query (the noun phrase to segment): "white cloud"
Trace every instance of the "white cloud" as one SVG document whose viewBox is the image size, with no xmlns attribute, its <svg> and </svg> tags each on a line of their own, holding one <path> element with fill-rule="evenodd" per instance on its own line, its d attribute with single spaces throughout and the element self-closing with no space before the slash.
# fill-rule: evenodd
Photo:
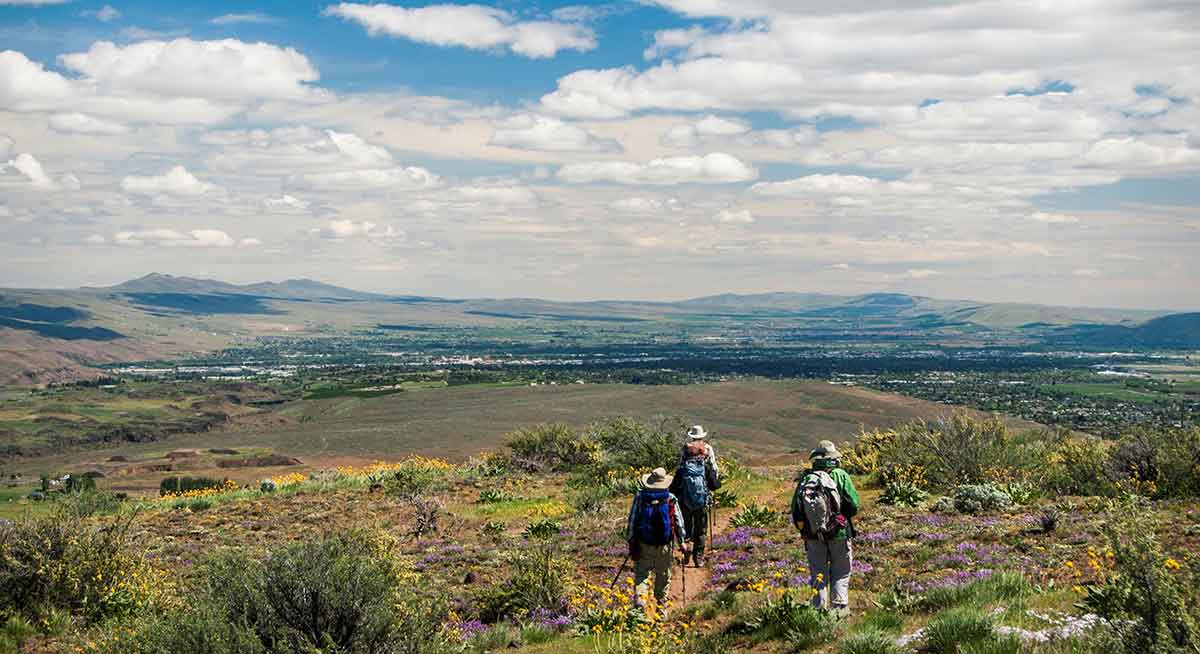
<svg viewBox="0 0 1200 654">
<path fill-rule="evenodd" d="M 935 270 L 924 268 L 922 269 L 908 269 L 902 276 L 902 278 L 911 279 L 925 279 L 941 275 L 941 273 Z"/>
<path fill-rule="evenodd" d="M 588 28 L 577 24 L 551 21 L 518 21 L 507 11 L 481 5 L 457 5 L 447 4 L 410 8 L 381 4 L 340 3 L 326 8 L 323 13 L 359 23 L 372 35 L 386 35 L 410 39 L 418 42 L 445 47 L 452 46 L 481 49 L 509 48 L 514 53 L 533 58 L 553 57 L 558 51 L 566 49 L 585 51 L 594 49 L 596 45 L 594 33 Z"/>
<path fill-rule="evenodd" d="M 654 159 L 644 163 L 621 161 L 602 161 L 568 164 L 559 169 L 558 178 L 563 181 L 574 183 L 606 182 L 636 185 L 640 184 L 663 185 L 692 183 L 709 184 L 731 183 L 748 181 L 756 178 L 758 173 L 753 167 L 728 154 L 719 152 L 698 156 L 685 156 Z"/>
<path fill-rule="evenodd" d="M 323 227 L 310 230 L 311 234 L 328 240 L 339 241 L 350 239 L 363 238 L 368 239 L 379 245 L 402 244 L 406 239 L 405 233 L 390 226 L 382 227 L 378 224 L 370 221 L 355 221 L 347 219 L 342 220 L 331 220 Z"/>
<path fill-rule="evenodd" d="M 151 229 L 139 231 L 122 231 L 115 234 L 112 241 L 116 245 L 134 247 L 146 246 L 159 247 L 220 248 L 228 248 L 233 247 L 238 243 L 224 231 L 213 229 L 201 229 L 182 232 L 171 229 Z"/>
<path fill-rule="evenodd" d="M 253 12 L 249 13 L 229 13 L 218 16 L 210 20 L 210 23 L 218 25 L 249 24 L 260 24 L 273 23 L 278 21 L 273 17 L 262 13 Z"/>
<path fill-rule="evenodd" d="M 91 245 L 103 245 L 107 243 L 107 239 L 103 236 L 98 234 L 91 234 L 84 239 L 84 243 Z"/>
<path fill-rule="evenodd" d="M 861 196 L 869 196 L 885 194 L 922 194 L 931 192 L 931 187 L 926 184 L 897 181 L 888 181 L 856 175 L 832 174 L 815 174 L 790 180 L 775 182 L 761 182 L 752 186 L 750 191 L 755 194 L 770 197 L 784 197 L 793 198 L 816 195 Z"/>
<path fill-rule="evenodd" d="M 77 177 L 71 174 L 65 174 L 56 181 L 47 173 L 39 160 L 30 153 L 20 153 L 15 158 L 4 163 L 0 164 L 0 174 L 10 169 L 32 188 L 41 191 L 72 190 L 78 190 L 81 185 Z M 0 146 L 5 146 L 4 140 L 0 138 Z M 7 148 L 0 147 L 0 155 Z M 7 143 L 11 148 L 11 140 Z"/>
<path fill-rule="evenodd" d="M 92 11 L 87 11 L 83 12 L 83 15 L 93 17 L 102 22 L 109 22 L 117 19 L 121 17 L 122 13 L 110 5 L 107 4 L 98 10 Z"/>
<path fill-rule="evenodd" d="M 367 169 L 305 174 L 296 177 L 293 181 L 301 186 L 324 191 L 343 191 L 395 189 L 422 189 L 435 187 L 441 183 L 439 177 L 423 167 L 396 167 L 383 169 Z"/>
<path fill-rule="evenodd" d="M 1075 216 L 1067 214 L 1044 212 L 1039 211 L 1032 214 L 1029 219 L 1039 222 L 1050 224 L 1073 224 L 1079 222 L 1079 218 Z"/>
<path fill-rule="evenodd" d="M 468 186 L 454 189 L 454 193 L 460 198 L 472 202 L 477 202 L 489 205 L 500 205 L 508 207 L 533 207 L 541 204 L 538 196 L 532 189 L 522 186 Z"/>
<path fill-rule="evenodd" d="M 693 147 L 717 138 L 735 136 L 745 134 L 751 131 L 749 123 L 740 119 L 734 119 L 708 115 L 697 121 L 674 126 L 663 135 L 662 140 L 663 144 L 674 147 Z"/>
<path fill-rule="evenodd" d="M 616 200 L 608 205 L 610 209 L 623 213 L 636 214 L 659 213 L 670 211 L 678 211 L 682 208 L 682 204 L 678 198 L 672 197 L 661 199 L 635 196 Z"/>
<path fill-rule="evenodd" d="M 714 220 L 721 223 L 746 224 L 754 223 L 755 219 L 752 213 L 746 209 L 741 209 L 728 208 L 718 211 L 714 216 Z"/>
<path fill-rule="evenodd" d="M 238 241 L 237 246 L 240 248 L 252 248 L 261 246 L 263 243 L 260 239 L 253 237 L 246 237 L 248 238 L 243 238 Z"/>
<path fill-rule="evenodd" d="M 78 112 L 52 114 L 48 119 L 49 127 L 55 131 L 66 134 L 111 135 L 118 135 L 128 133 L 130 129 L 126 126 L 112 121 L 100 119 Z"/>
<path fill-rule="evenodd" d="M 137 195 L 166 195 L 182 197 L 197 197 L 219 189 L 216 185 L 201 181 L 181 165 L 176 165 L 161 175 L 143 176 L 130 175 L 123 178 L 120 184 L 121 189 L 127 193 Z"/>
<path fill-rule="evenodd" d="M 1100 270 L 1092 268 L 1080 268 L 1072 271 L 1072 276 L 1083 278 L 1098 278 L 1103 276 L 1103 272 Z"/>
<path fill-rule="evenodd" d="M 498 124 L 488 143 L 492 145 L 518 149 L 558 152 L 584 151 L 597 152 L 620 152 L 622 147 L 614 140 L 598 138 L 583 128 L 554 118 L 540 115 L 525 114 L 508 118 Z"/>
<path fill-rule="evenodd" d="M 0 52 L 0 109 L 24 112 L 81 113 L 122 122 L 144 122 L 168 124 L 211 123 L 227 119 L 264 100 L 318 101 L 329 95 L 310 85 L 319 75 L 307 58 L 293 49 L 265 43 L 246 43 L 233 39 L 202 41 L 180 38 L 169 41 L 151 40 L 122 45 L 106 41 L 94 42 L 87 51 L 59 55 L 58 64 L 78 77 L 68 77 L 53 71 L 15 51 Z"/>
<path fill-rule="evenodd" d="M 263 198 L 262 204 L 267 211 L 275 213 L 287 213 L 304 212 L 309 209 L 309 203 L 288 194 L 284 194 L 280 196 Z"/>
<path fill-rule="evenodd" d="M 837 263 L 830 266 L 831 269 L 839 271 L 848 271 L 852 268 L 849 264 L 845 263 Z"/>
</svg>

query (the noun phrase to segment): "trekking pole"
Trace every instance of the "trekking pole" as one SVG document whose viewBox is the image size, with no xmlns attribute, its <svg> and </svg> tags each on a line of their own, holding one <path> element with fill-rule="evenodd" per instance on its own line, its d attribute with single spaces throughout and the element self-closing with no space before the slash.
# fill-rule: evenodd
<svg viewBox="0 0 1200 654">
<path fill-rule="evenodd" d="M 630 557 L 627 553 L 625 558 L 609 586 L 609 590 L 612 590 L 615 584 L 620 577 L 629 561 Z"/>
<path fill-rule="evenodd" d="M 680 563 L 681 573 L 682 591 L 681 606 L 687 602 L 686 577 L 686 571 L 687 567 L 681 558 Z"/>
</svg>

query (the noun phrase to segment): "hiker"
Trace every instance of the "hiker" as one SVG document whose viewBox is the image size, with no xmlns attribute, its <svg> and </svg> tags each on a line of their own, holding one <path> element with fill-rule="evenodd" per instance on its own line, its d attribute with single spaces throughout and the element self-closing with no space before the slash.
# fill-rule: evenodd
<svg viewBox="0 0 1200 654">
<path fill-rule="evenodd" d="M 689 556 L 696 567 L 703 567 L 713 501 L 713 492 L 720 487 L 713 448 L 703 440 L 707 435 L 701 426 L 695 425 L 688 432 L 689 440 L 684 449 L 684 456 L 674 476 L 670 491 L 679 499 L 683 517 L 683 523 L 691 546 L 684 553 L 684 566 L 688 563 Z"/>
<path fill-rule="evenodd" d="M 684 444 L 681 453 L 679 465 L 685 464 L 688 459 L 698 456 L 703 456 L 708 464 L 712 467 L 714 474 L 720 475 L 715 449 L 706 441 L 708 434 L 701 425 L 694 425 L 687 431 L 687 439 Z"/>
<path fill-rule="evenodd" d="M 861 506 L 860 500 L 849 474 L 840 467 L 840 454 L 833 442 L 824 440 L 810 454 L 810 467 L 800 477 L 791 502 L 791 516 L 793 523 L 803 535 L 810 574 L 810 584 L 815 592 L 812 601 L 814 607 L 823 610 L 828 606 L 840 618 L 849 616 L 849 581 L 852 563 L 852 539 L 855 534 L 852 520 Z M 829 589 L 831 585 L 833 590 L 831 599 Z"/>
<path fill-rule="evenodd" d="M 633 499 L 627 523 L 626 535 L 630 550 L 630 556 L 635 562 L 636 605 L 640 607 L 644 606 L 649 575 L 654 574 L 654 596 L 659 606 L 664 608 L 670 581 L 675 546 L 684 547 L 686 533 L 678 500 L 669 490 L 673 479 L 661 466 L 641 478 L 641 489 Z"/>
</svg>

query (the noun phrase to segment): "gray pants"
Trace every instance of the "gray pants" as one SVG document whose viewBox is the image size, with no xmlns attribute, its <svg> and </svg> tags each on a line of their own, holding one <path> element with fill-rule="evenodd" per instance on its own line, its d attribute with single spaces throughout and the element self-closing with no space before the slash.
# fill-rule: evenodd
<svg viewBox="0 0 1200 654">
<path fill-rule="evenodd" d="M 852 563 L 852 545 L 848 539 L 824 541 L 813 539 L 804 541 L 810 572 L 810 586 L 817 591 L 812 600 L 812 604 L 815 608 L 822 609 L 829 605 L 829 586 L 833 588 L 832 609 L 848 609 L 849 582 Z"/>
<path fill-rule="evenodd" d="M 654 574 L 653 594 L 656 601 L 660 606 L 666 604 L 671 578 L 672 568 L 674 561 L 674 544 L 670 543 L 666 545 L 657 546 L 640 543 L 640 556 L 635 565 L 635 605 L 642 606 L 646 603 L 649 587 L 649 575 Z"/>
</svg>

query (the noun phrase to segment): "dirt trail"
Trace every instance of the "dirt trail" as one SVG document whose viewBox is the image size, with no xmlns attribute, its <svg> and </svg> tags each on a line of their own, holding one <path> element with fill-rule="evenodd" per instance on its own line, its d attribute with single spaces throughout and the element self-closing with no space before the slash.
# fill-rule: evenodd
<svg viewBox="0 0 1200 654">
<path fill-rule="evenodd" d="M 676 565 L 673 571 L 668 597 L 677 610 L 686 606 L 696 599 L 707 587 L 711 576 L 711 562 L 707 562 L 705 567 L 699 568 L 689 565 L 685 568 Z M 728 530 L 731 509 L 716 510 L 714 523 L 709 527 L 713 538 Z M 686 584 L 686 594 L 683 592 Z"/>
</svg>

